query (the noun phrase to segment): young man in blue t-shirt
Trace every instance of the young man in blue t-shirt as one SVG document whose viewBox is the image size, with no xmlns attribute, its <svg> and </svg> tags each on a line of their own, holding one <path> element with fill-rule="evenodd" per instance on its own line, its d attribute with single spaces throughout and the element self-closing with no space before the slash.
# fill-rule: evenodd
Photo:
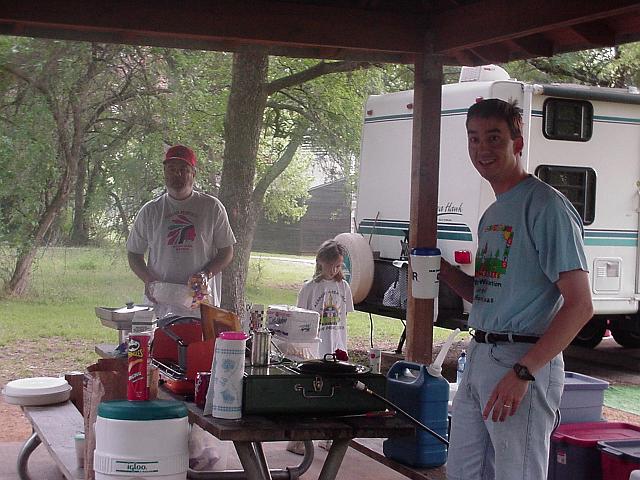
<svg viewBox="0 0 640 480">
<path fill-rule="evenodd" d="M 443 260 L 439 277 L 472 305 L 468 326 L 476 330 L 467 355 L 467 366 L 453 404 L 451 438 L 446 474 L 450 480 L 487 479 L 513 480 L 546 478 L 550 437 L 561 398 L 564 379 L 562 352 L 593 314 L 586 261 L 582 240 L 583 232 L 581 219 L 569 201 L 557 191 L 526 172 L 521 162 L 523 145 L 521 111 L 515 104 L 496 99 L 481 101 L 470 107 L 467 117 L 468 149 L 473 166 L 492 186 L 497 199 L 484 213 L 478 226 L 478 248 L 475 259 L 475 274 L 472 278 Z"/>
</svg>

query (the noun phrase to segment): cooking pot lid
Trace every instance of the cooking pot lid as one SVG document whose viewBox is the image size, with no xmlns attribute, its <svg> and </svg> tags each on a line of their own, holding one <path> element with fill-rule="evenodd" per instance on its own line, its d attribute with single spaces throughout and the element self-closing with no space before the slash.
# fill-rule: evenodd
<svg viewBox="0 0 640 480">
<path fill-rule="evenodd" d="M 303 373 L 319 374 L 346 375 L 363 374 L 371 371 L 370 367 L 338 360 L 337 359 L 334 354 L 326 354 L 323 359 L 317 359 L 300 362 L 294 365 L 295 369 Z"/>
</svg>

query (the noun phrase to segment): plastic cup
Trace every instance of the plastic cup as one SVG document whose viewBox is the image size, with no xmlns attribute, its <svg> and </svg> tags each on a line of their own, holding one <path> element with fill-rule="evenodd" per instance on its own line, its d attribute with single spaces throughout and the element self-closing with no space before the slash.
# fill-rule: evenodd
<svg viewBox="0 0 640 480">
<path fill-rule="evenodd" d="M 411 252 L 411 293 L 414 298 L 427 299 L 433 299 L 438 297 L 439 287 L 438 275 L 440 271 L 440 263 L 441 253 L 438 248 L 414 248 Z"/>
<path fill-rule="evenodd" d="M 79 469 L 84 468 L 84 463 L 85 437 L 85 433 L 76 433 L 74 436 L 74 440 L 77 463 Z"/>
<path fill-rule="evenodd" d="M 369 362 L 371 369 L 372 373 L 381 373 L 381 354 L 382 352 L 380 348 L 371 348 L 369 351 Z"/>
</svg>

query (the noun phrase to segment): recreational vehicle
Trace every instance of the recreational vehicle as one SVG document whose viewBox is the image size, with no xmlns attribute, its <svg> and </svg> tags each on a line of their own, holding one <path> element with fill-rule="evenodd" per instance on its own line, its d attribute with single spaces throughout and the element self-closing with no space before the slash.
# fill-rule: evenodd
<svg viewBox="0 0 640 480">
<path fill-rule="evenodd" d="M 638 234 L 640 219 L 640 96 L 635 88 L 617 89 L 567 85 L 534 85 L 511 79 L 505 70 L 495 65 L 462 69 L 460 82 L 442 87 L 440 173 L 437 232 L 438 246 L 446 260 L 473 275 L 479 217 L 495 198 L 489 183 L 479 176 L 468 158 L 465 124 L 467 109 L 479 98 L 497 98 L 517 101 L 523 110 L 525 147 L 522 158 L 527 170 L 563 193 L 576 208 L 584 223 L 584 236 L 595 315 L 573 342 L 594 348 L 608 329 L 618 343 L 626 347 L 640 347 L 640 254 Z M 356 308 L 364 311 L 403 318 L 406 312 L 406 265 L 409 225 L 413 91 L 369 97 L 365 107 L 356 213 L 357 230 L 369 242 L 374 258 L 373 284 Z M 444 326 L 458 325 L 471 307 L 441 284 L 436 324 Z"/>
</svg>

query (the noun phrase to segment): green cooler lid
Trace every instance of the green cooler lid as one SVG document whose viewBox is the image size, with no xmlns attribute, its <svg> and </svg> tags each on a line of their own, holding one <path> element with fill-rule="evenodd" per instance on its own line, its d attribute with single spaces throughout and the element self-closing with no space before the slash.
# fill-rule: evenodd
<svg viewBox="0 0 640 480">
<path fill-rule="evenodd" d="M 104 418 L 121 420 L 142 421 L 160 420 L 186 417 L 188 413 L 186 407 L 183 402 L 170 400 L 132 401 L 121 400 L 113 400 L 100 403 L 98 409 L 98 416 Z"/>
</svg>

